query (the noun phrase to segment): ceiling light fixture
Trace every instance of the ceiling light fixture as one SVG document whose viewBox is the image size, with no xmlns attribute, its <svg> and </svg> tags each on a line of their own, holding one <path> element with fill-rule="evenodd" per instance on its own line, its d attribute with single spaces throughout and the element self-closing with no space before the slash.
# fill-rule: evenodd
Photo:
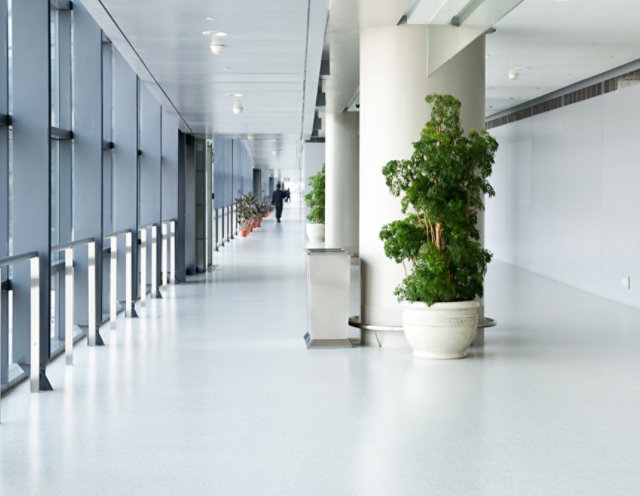
<svg viewBox="0 0 640 496">
<path fill-rule="evenodd" d="M 531 70 L 532 68 L 533 67 L 523 66 L 517 66 L 512 68 L 508 71 L 507 75 L 510 80 L 516 80 L 522 72 L 522 71 Z"/>
<path fill-rule="evenodd" d="M 210 45 L 210 49 L 212 53 L 217 55 L 223 53 L 225 48 L 225 45 L 220 42 L 219 41 L 214 39 L 215 40 L 212 40 Z"/>
<path fill-rule="evenodd" d="M 243 111 L 243 107 L 240 101 L 237 101 L 233 104 L 232 109 L 233 113 L 237 115 L 241 114 Z"/>
<path fill-rule="evenodd" d="M 202 32 L 202 35 L 206 36 L 219 37 L 223 37 L 227 36 L 227 33 L 226 32 L 218 31 L 207 30 Z"/>
<path fill-rule="evenodd" d="M 234 93 L 228 92 L 230 93 L 226 93 L 226 96 L 233 97 L 241 97 L 244 95 L 241 93 Z"/>
</svg>

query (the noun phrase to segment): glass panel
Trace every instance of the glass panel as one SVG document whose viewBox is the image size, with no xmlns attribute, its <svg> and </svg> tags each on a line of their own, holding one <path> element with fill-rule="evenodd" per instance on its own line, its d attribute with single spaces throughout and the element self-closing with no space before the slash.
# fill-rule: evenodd
<svg viewBox="0 0 640 496">
<path fill-rule="evenodd" d="M 7 52 L 8 60 L 8 64 L 7 68 L 8 74 L 8 112 L 10 116 L 13 112 L 13 61 L 12 38 L 12 0 L 8 0 L 8 22 L 7 29 L 8 37 L 7 41 L 8 53 Z"/>
<path fill-rule="evenodd" d="M 51 246 L 58 245 L 60 237 L 59 229 L 60 223 L 60 178 L 59 155 L 59 142 L 56 140 L 51 140 L 51 162 L 50 166 L 51 182 Z"/>
<path fill-rule="evenodd" d="M 12 126 L 9 126 L 8 133 L 8 189 L 9 193 L 8 197 L 8 254 L 13 255 L 13 205 L 14 201 L 13 188 L 13 130 Z"/>
<path fill-rule="evenodd" d="M 13 254 L 13 160 L 13 131 L 12 126 L 9 126 L 8 133 L 8 161 L 7 165 L 8 183 L 8 210 L 7 215 L 8 245 L 7 249 L 9 255 Z M 11 115 L 13 110 L 13 61 L 12 38 L 12 0 L 8 0 L 8 7 L 7 42 L 7 55 L 8 99 L 7 106 L 9 115 Z M 10 274 L 13 272 L 11 268 Z"/>
<path fill-rule="evenodd" d="M 51 126 L 59 127 L 59 117 L 60 113 L 59 102 L 60 98 L 59 71 L 59 54 L 58 31 L 58 12 L 55 8 L 51 8 L 50 15 L 50 42 L 51 96 Z"/>
</svg>

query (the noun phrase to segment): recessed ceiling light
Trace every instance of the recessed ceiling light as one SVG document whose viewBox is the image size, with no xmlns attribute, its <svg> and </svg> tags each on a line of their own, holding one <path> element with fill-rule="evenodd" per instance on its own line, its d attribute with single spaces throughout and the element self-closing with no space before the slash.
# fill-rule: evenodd
<svg viewBox="0 0 640 496">
<path fill-rule="evenodd" d="M 276 151 L 272 151 L 272 155 L 276 155 Z"/>
<path fill-rule="evenodd" d="M 224 51 L 225 47 L 225 45 L 213 39 L 210 45 L 210 49 L 215 55 L 220 54 Z"/>
<path fill-rule="evenodd" d="M 243 107 L 241 103 L 242 102 L 237 101 L 233 104 L 232 109 L 233 113 L 237 115 L 243 112 Z"/>
<path fill-rule="evenodd" d="M 248 140 L 253 140 L 255 139 L 255 135 L 253 134 L 248 134 L 247 137 Z"/>
<path fill-rule="evenodd" d="M 209 16 L 205 18 L 207 19 L 206 20 L 210 21 L 214 21 L 217 20 L 213 17 Z"/>
<path fill-rule="evenodd" d="M 233 97 L 238 97 L 238 98 L 243 96 L 243 94 L 241 93 L 226 93 L 226 96 Z"/>
</svg>

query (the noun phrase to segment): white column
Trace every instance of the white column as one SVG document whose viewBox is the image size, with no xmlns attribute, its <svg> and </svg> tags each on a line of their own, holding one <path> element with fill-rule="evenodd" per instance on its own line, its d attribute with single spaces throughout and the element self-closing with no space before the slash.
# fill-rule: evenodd
<svg viewBox="0 0 640 496">
<path fill-rule="evenodd" d="M 326 113 L 325 155 L 326 167 L 325 226 L 325 247 L 330 248 L 344 248 L 353 255 L 358 255 L 359 251 L 359 151 L 359 114 L 348 112 Z"/>
<path fill-rule="evenodd" d="M 484 119 L 484 38 L 479 39 L 450 61 L 431 77 L 427 77 L 427 26 L 401 25 L 389 27 L 372 27 L 362 29 L 360 39 L 360 252 L 362 267 L 361 319 L 364 323 L 385 326 L 401 326 L 401 310 L 393 291 L 403 278 L 402 267 L 386 257 L 378 235 L 383 225 L 402 217 L 399 199 L 390 194 L 381 171 L 388 160 L 409 158 L 413 150 L 411 143 L 418 139 L 420 131 L 429 118 L 430 110 L 424 100 L 427 94 L 436 92 L 453 94 L 462 101 L 462 123 L 465 128 L 482 128 Z"/>
</svg>

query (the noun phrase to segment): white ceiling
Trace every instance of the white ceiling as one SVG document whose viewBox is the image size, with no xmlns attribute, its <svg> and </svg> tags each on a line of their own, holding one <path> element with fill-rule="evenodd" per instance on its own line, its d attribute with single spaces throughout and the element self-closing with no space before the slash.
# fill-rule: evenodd
<svg viewBox="0 0 640 496">
<path fill-rule="evenodd" d="M 328 0 L 218 0 L 214 2 L 210 0 L 82 0 L 115 45 L 146 82 L 153 83 L 155 93 L 165 106 L 173 106 L 183 119 L 182 126 L 185 130 L 201 135 L 224 134 L 246 139 L 250 133 L 263 140 L 275 138 L 279 144 L 275 155 L 271 149 L 262 157 L 261 147 L 255 147 L 256 160 L 273 162 L 273 168 L 297 168 L 301 139 L 309 138 L 312 129 L 322 48 L 328 12 Z M 214 55 L 209 48 L 211 37 L 201 33 L 208 30 L 223 31 L 228 35 L 218 39 L 227 47 L 221 55 Z M 245 109 L 239 116 L 232 112 L 232 106 L 237 99 Z M 241 97 L 229 96 L 241 92 Z"/>
<path fill-rule="evenodd" d="M 181 116 L 184 130 L 207 136 L 217 132 L 245 140 L 250 133 L 255 138 L 248 143 L 258 167 L 288 169 L 299 167 L 301 141 L 310 135 L 314 116 L 317 82 L 330 0 L 137 0 L 81 0 L 96 18 L 103 29 L 163 104 Z M 525 0 L 494 25 L 497 31 L 487 37 L 486 82 L 486 113 L 491 115 L 603 72 L 640 58 L 640 2 L 629 0 Z M 341 111 L 358 89 L 358 26 L 386 22 L 400 17 L 402 11 L 441 0 L 333 0 L 327 33 L 330 41 L 331 75 L 325 82 L 328 111 Z M 209 50 L 209 39 L 201 34 L 204 30 L 220 30 L 229 33 L 222 41 L 227 47 L 223 54 L 215 56 Z M 230 110 L 236 99 L 226 94 L 242 92 L 243 113 L 238 116 Z M 511 69 L 520 73 L 515 81 L 506 76 Z M 367 12 L 376 12 L 377 18 L 363 16 Z"/>
<path fill-rule="evenodd" d="M 525 0 L 495 25 L 497 32 L 487 36 L 486 83 L 486 113 L 490 115 L 546 94 L 640 58 L 640 2 L 633 0 Z M 517 80 L 510 80 L 507 75 L 510 69 L 520 68 Z"/>
</svg>

